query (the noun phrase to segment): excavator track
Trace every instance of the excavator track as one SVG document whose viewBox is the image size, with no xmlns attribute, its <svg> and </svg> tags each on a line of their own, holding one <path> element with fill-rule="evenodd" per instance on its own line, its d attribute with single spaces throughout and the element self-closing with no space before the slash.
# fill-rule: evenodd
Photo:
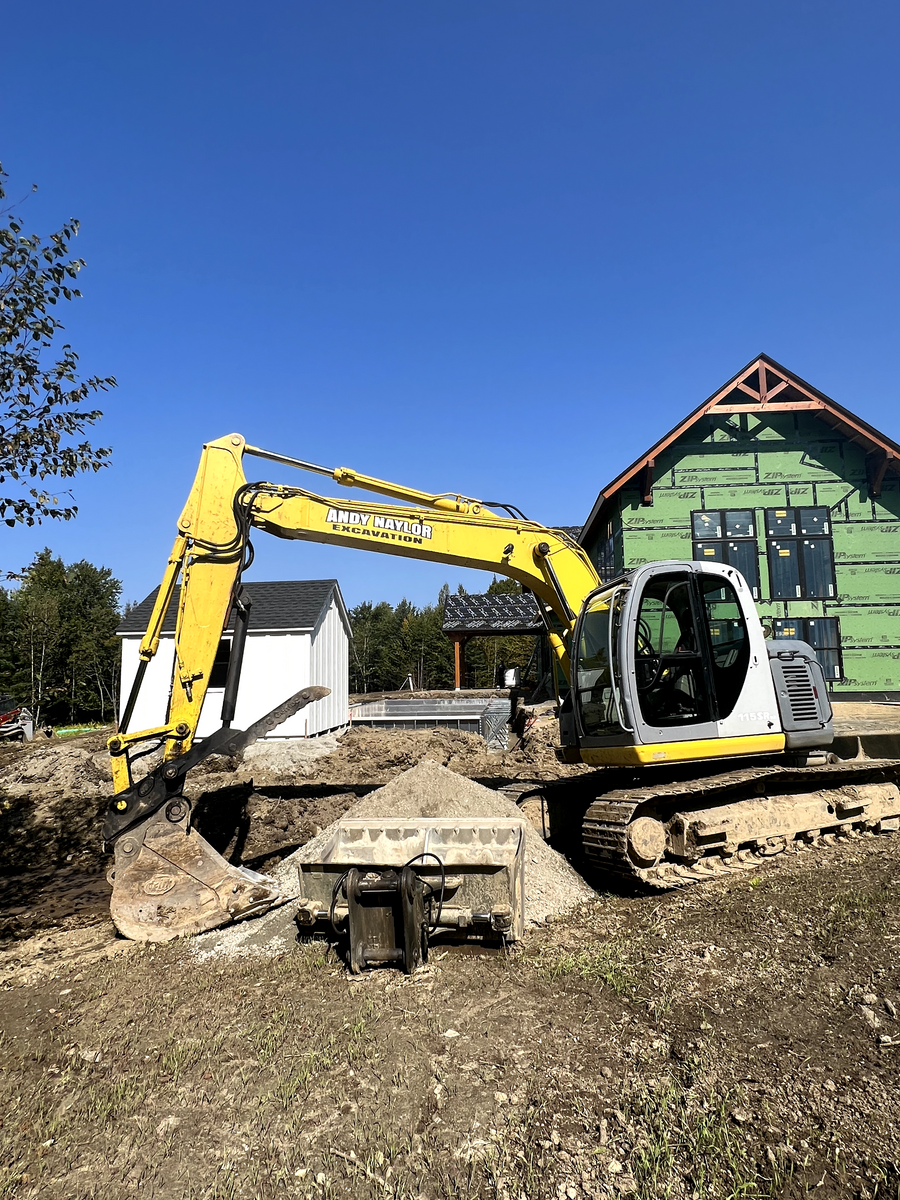
<svg viewBox="0 0 900 1200">
<path fill-rule="evenodd" d="M 652 785 L 634 786 L 608 786 L 623 782 L 621 776 L 606 779 L 602 773 L 535 789 L 549 805 L 551 840 L 565 842 L 554 835 L 576 824 L 579 810 L 583 812 L 581 850 L 588 863 L 598 870 L 655 889 L 682 888 L 738 871 L 757 870 L 773 857 L 788 850 L 846 838 L 900 831 L 900 759 L 861 759 L 797 767 L 780 764 L 756 765 L 693 778 L 661 778 Z"/>
<path fill-rule="evenodd" d="M 655 786 L 611 791 L 589 806 L 581 826 L 584 855 L 593 866 L 656 888 L 684 887 L 731 871 L 755 869 L 792 845 L 811 844 L 824 838 L 846 837 L 865 832 L 890 832 L 900 825 L 899 761 L 840 763 L 794 769 L 777 766 L 743 769 L 687 782 L 674 781 Z M 815 825 L 790 819 L 800 809 L 817 814 Z"/>
</svg>

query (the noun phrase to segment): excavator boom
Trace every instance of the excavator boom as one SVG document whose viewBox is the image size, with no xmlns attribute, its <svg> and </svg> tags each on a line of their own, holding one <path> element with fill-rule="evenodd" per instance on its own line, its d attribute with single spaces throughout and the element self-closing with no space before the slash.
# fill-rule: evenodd
<svg viewBox="0 0 900 1200">
<path fill-rule="evenodd" d="M 274 881 L 225 862 L 191 826 L 191 808 L 182 791 L 186 772 L 210 753 L 234 753 L 328 691 L 309 687 L 245 733 L 231 729 L 249 612 L 239 581 L 252 556 L 250 535 L 255 528 L 284 539 L 314 541 L 498 572 L 521 581 L 535 593 L 547 623 L 549 640 L 565 672 L 569 671 L 569 644 L 582 599 L 600 583 L 587 555 L 564 533 L 527 520 L 521 514 L 499 515 L 483 502 L 458 495 L 426 493 L 342 468 L 330 469 L 250 446 L 235 433 L 205 445 L 195 481 L 177 524 L 177 534 L 139 652 L 139 666 L 116 733 L 109 741 L 115 793 L 106 817 L 104 836 L 115 848 L 112 917 L 123 934 L 139 940 L 162 940 L 207 929 L 266 910 L 284 899 Z M 152 729 L 131 731 L 130 725 L 146 669 L 158 649 L 163 624 L 179 580 L 181 584 L 176 621 L 173 677 L 167 721 Z M 331 477 L 337 483 L 401 501 L 355 503 L 321 496 L 300 487 L 246 480 L 244 457 L 256 457 Z M 201 742 L 195 740 L 217 648 L 233 608 L 236 620 L 219 731 Z M 132 768 L 149 741 L 162 747 L 162 764 L 136 781 Z"/>
</svg>

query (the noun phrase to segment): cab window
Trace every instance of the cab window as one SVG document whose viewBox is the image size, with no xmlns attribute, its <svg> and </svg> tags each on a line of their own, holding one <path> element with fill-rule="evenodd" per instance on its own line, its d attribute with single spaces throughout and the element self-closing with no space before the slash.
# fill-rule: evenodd
<svg viewBox="0 0 900 1200">
<path fill-rule="evenodd" d="M 616 664 L 610 660 L 610 646 L 615 643 L 618 633 L 618 606 L 612 615 L 607 601 L 597 599 L 590 604 L 582 619 L 577 662 L 577 700 L 580 710 L 583 733 L 589 737 L 622 732 L 617 717 L 613 687 Z M 610 624 L 611 618 L 614 625 L 611 638 Z"/>
<path fill-rule="evenodd" d="M 749 641 L 746 623 L 735 589 L 728 581 L 707 576 L 700 576 L 704 615 L 707 626 L 711 648 L 712 673 L 717 703 L 719 720 L 727 717 L 733 710 L 740 696 L 749 663 Z"/>
<path fill-rule="evenodd" d="M 650 579 L 641 599 L 635 636 L 635 673 L 637 693 L 643 719 L 649 725 L 676 726 L 700 723 L 713 719 L 711 701 L 704 669 L 703 642 L 706 633 L 698 628 L 691 575 L 664 575 Z"/>
</svg>

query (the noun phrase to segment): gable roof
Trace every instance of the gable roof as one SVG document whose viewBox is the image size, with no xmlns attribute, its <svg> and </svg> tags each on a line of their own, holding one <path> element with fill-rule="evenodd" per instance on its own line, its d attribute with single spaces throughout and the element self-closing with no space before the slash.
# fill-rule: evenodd
<svg viewBox="0 0 900 1200">
<path fill-rule="evenodd" d="M 900 445 L 765 354 L 760 354 L 687 416 L 601 491 L 583 528 L 580 541 L 584 542 L 593 532 L 607 505 L 624 486 L 636 483 L 648 498 L 651 489 L 654 460 L 702 417 L 712 412 L 725 414 L 785 411 L 809 411 L 822 421 L 865 449 L 868 455 L 867 470 L 870 493 L 876 497 L 880 494 L 885 473 L 889 470 L 900 476 Z"/>
<path fill-rule="evenodd" d="M 495 594 L 481 594 L 449 595 L 445 602 L 442 628 L 445 633 L 475 633 L 483 635 L 500 634 L 519 634 L 543 632 L 544 628 L 536 600 L 532 594 L 499 593 Z"/>
<path fill-rule="evenodd" d="M 315 627 L 334 593 L 349 637 L 349 622 L 338 582 L 331 580 L 245 582 L 242 586 L 251 601 L 249 632 L 269 632 L 308 631 Z M 120 635 L 144 635 L 158 591 L 158 587 L 128 614 L 115 631 Z M 175 631 L 175 622 L 180 593 L 180 585 L 175 590 L 164 620 L 162 633 L 172 635 Z M 227 631 L 234 628 L 234 615 L 232 611 L 226 626 Z"/>
</svg>

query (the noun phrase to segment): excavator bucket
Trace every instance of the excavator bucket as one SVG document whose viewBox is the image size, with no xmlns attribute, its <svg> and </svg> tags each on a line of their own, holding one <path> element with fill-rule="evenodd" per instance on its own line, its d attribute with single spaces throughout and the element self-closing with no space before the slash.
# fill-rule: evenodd
<svg viewBox="0 0 900 1200">
<path fill-rule="evenodd" d="M 181 793 L 186 772 L 211 754 L 236 755 L 305 706 L 330 694 L 329 688 L 313 686 L 301 690 L 244 731 L 222 728 L 182 756 L 162 764 L 132 787 L 112 798 L 103 835 L 114 844 L 114 865 L 109 877 L 112 883 L 111 916 L 118 930 L 126 937 L 141 942 L 161 942 L 210 930 L 264 912 L 293 897 L 282 893 L 276 880 L 246 868 L 231 864 L 191 826 L 191 802 Z"/>
<path fill-rule="evenodd" d="M 161 942 L 210 930 L 239 919 L 260 914 L 283 901 L 277 882 L 265 875 L 231 864 L 188 824 L 190 811 L 187 801 L 175 800 L 116 842 L 111 917 L 122 935 L 140 942 Z"/>
</svg>

